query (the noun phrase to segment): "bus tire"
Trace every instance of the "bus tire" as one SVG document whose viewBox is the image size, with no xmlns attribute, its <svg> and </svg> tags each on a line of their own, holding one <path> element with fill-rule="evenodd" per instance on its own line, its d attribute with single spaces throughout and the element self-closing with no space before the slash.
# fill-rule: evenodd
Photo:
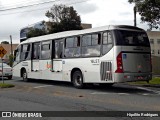
<svg viewBox="0 0 160 120">
<path fill-rule="evenodd" d="M 81 71 L 77 70 L 79 71 L 75 71 L 73 74 L 72 78 L 72 82 L 75 88 L 76 88 L 80 89 L 84 87 L 83 79 L 83 75 L 82 75 Z"/>
<path fill-rule="evenodd" d="M 28 80 L 27 73 L 25 69 L 23 69 L 22 74 L 23 81 L 27 82 Z"/>
</svg>

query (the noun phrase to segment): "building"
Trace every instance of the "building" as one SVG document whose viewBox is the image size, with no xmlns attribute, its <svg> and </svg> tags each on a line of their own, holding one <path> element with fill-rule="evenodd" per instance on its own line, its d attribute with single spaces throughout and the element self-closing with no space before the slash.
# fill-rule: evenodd
<svg viewBox="0 0 160 120">
<path fill-rule="evenodd" d="M 84 23 L 81 24 L 81 25 L 83 29 L 85 29 L 92 28 L 92 24 Z"/>
<path fill-rule="evenodd" d="M 11 44 L 0 44 L 0 46 L 2 46 L 7 52 L 4 56 L 3 58 L 4 62 L 8 63 L 9 61 L 9 56 L 11 53 Z M 18 44 L 12 44 L 12 49 L 13 51 L 17 48 Z M 0 59 L 0 61 L 1 61 L 1 60 Z"/>
<path fill-rule="evenodd" d="M 160 75 L 160 31 L 147 31 L 147 32 L 149 39 L 151 47 L 152 61 L 152 70 L 153 74 L 157 74 Z"/>
<path fill-rule="evenodd" d="M 160 57 L 160 31 L 147 31 L 147 32 L 149 39 L 151 47 L 151 52 L 153 56 L 157 56 Z"/>
</svg>

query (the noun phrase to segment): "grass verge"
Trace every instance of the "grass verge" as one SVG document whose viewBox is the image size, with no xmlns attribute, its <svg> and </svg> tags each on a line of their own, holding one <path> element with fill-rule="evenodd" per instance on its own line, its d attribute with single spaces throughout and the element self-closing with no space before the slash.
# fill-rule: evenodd
<svg viewBox="0 0 160 120">
<path fill-rule="evenodd" d="M 148 83 L 145 81 L 139 81 L 133 82 L 129 82 L 129 84 L 142 85 L 160 85 L 160 77 L 154 77 L 156 78 L 151 78 L 153 79 L 148 82 L 150 83 Z"/>
<path fill-rule="evenodd" d="M 10 88 L 15 86 L 11 84 L 1 83 L 0 84 L 0 88 Z"/>
</svg>

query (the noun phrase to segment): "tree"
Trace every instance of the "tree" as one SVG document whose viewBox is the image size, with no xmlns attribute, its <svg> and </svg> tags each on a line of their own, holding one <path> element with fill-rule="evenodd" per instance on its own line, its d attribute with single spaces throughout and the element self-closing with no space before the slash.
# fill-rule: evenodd
<svg viewBox="0 0 160 120">
<path fill-rule="evenodd" d="M 40 36 L 43 35 L 47 34 L 46 33 L 44 29 L 33 28 L 29 28 L 29 32 L 27 34 L 27 38 Z"/>
<path fill-rule="evenodd" d="M 68 7 L 64 5 L 53 5 L 51 9 L 48 11 L 47 11 L 45 15 L 51 20 L 48 24 L 49 24 L 49 28 L 48 29 L 49 33 L 53 33 L 65 31 L 72 30 L 78 30 L 82 29 L 81 24 L 81 19 L 79 15 L 77 13 L 72 6 L 70 7 Z"/>
<path fill-rule="evenodd" d="M 9 42 L 7 41 L 2 41 L 1 44 L 9 44 Z"/>
<path fill-rule="evenodd" d="M 137 8 L 137 13 L 138 11 L 141 17 L 142 22 L 147 22 L 149 26 L 150 30 L 152 30 L 152 28 L 160 28 L 160 0 L 128 0 L 129 3 L 135 3 L 135 7 Z"/>
</svg>

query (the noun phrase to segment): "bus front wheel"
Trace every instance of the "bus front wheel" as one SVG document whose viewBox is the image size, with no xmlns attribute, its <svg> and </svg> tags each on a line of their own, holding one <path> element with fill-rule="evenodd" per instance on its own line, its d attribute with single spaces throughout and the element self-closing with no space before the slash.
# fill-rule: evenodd
<svg viewBox="0 0 160 120">
<path fill-rule="evenodd" d="M 26 70 L 24 69 L 22 73 L 22 75 L 23 81 L 27 82 L 28 81 L 27 74 Z"/>
<path fill-rule="evenodd" d="M 72 78 L 72 82 L 74 86 L 75 87 L 79 89 L 83 88 L 84 86 L 82 73 L 79 71 L 75 71 L 73 74 Z"/>
</svg>

